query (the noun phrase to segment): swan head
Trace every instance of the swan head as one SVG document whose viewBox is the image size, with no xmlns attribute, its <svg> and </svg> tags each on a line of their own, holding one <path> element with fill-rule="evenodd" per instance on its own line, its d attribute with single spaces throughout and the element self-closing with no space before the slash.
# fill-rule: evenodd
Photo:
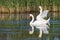
<svg viewBox="0 0 60 40">
<path fill-rule="evenodd" d="M 27 18 L 27 19 L 31 19 L 31 17 L 33 17 L 32 13 L 31 15 L 30 13 Z"/>
<path fill-rule="evenodd" d="M 39 6 L 40 9 L 43 7 Z"/>
<path fill-rule="evenodd" d="M 29 14 L 29 17 L 33 19 L 34 18 L 33 14 Z"/>
<path fill-rule="evenodd" d="M 32 13 L 31 15 L 30 13 L 27 17 L 27 19 L 31 19 L 31 17 L 33 17 Z"/>
<path fill-rule="evenodd" d="M 30 14 L 29 14 L 30 17 L 34 15 Z"/>
</svg>

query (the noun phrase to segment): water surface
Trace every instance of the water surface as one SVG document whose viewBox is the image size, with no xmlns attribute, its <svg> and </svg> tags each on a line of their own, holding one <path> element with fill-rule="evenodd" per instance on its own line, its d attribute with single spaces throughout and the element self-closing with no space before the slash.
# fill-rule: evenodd
<svg viewBox="0 0 60 40">
<path fill-rule="evenodd" d="M 27 19 L 27 16 L 29 13 L 24 14 L 26 13 L 23 14 L 22 12 L 21 14 L 17 14 L 15 15 L 11 14 L 10 16 L 5 16 L 5 20 L 0 20 L 0 40 L 60 40 L 60 21 L 59 16 L 54 17 L 52 16 L 51 15 L 52 14 L 49 14 L 50 16 L 47 17 L 51 17 L 50 24 L 49 34 L 43 34 L 42 38 L 38 38 L 39 32 L 39 30 L 35 28 L 34 30 L 35 30 L 33 34 L 31 36 L 28 31 L 29 30 L 31 30 L 31 26 L 30 28 L 29 23 L 31 19 Z M 36 17 L 38 14 L 39 13 L 31 13 Z M 7 13 L 6 15 L 8 15 Z M 57 17 L 59 18 L 56 18 Z"/>
</svg>

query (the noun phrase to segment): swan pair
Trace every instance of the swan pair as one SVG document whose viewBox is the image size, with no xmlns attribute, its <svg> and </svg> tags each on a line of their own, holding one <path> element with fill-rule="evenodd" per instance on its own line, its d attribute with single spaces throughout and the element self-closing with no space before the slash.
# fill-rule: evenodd
<svg viewBox="0 0 60 40">
<path fill-rule="evenodd" d="M 28 15 L 31 17 L 32 17 L 32 19 L 30 23 L 30 25 L 32 29 L 32 31 L 29 31 L 29 34 L 33 34 L 34 30 L 34 25 L 38 30 L 39 28 L 39 35 L 40 39 L 42 36 L 42 32 L 46 34 L 50 33 L 48 31 L 48 30 L 50 23 L 49 22 L 50 18 L 47 20 L 43 19 L 46 17 L 47 17 L 48 10 L 46 10 L 42 12 L 42 10 L 41 6 L 39 6 L 40 10 L 40 14 L 37 16 L 35 22 L 34 20 L 34 16 L 31 14 Z"/>
</svg>

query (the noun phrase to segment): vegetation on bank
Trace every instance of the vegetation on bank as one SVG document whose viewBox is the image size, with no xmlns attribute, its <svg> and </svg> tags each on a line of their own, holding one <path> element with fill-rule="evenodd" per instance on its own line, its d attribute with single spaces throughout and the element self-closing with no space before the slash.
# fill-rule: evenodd
<svg viewBox="0 0 60 40">
<path fill-rule="evenodd" d="M 38 11 L 40 9 L 36 8 L 40 5 L 45 9 L 48 9 L 52 11 L 60 11 L 60 0 L 0 0 L 0 12 L 15 12 L 13 11 L 18 12 L 24 12 L 28 11 L 26 12 L 31 11 Z"/>
<path fill-rule="evenodd" d="M 38 5 L 39 6 L 40 4 L 43 8 L 44 9 L 48 9 L 50 11 L 59 11 L 56 13 L 51 14 L 53 13 L 49 13 L 49 15 L 53 18 L 51 19 L 55 18 L 56 20 L 59 15 L 60 7 L 60 0 L 0 0 L 0 20 L 8 20 L 6 19 L 11 20 L 19 20 L 19 16 L 21 16 L 20 18 L 22 19 L 22 17 L 20 13 L 20 15 L 16 13 L 19 12 L 19 13 L 22 12 L 35 12 L 39 11 Z M 15 13 L 13 14 L 11 16 L 11 13 Z M 7 14 L 8 13 L 10 14 Z"/>
</svg>

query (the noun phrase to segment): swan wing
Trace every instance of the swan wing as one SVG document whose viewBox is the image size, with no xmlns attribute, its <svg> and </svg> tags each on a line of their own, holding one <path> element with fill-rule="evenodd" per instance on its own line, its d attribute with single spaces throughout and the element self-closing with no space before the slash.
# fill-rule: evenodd
<svg viewBox="0 0 60 40">
<path fill-rule="evenodd" d="M 48 11 L 49 10 L 44 10 L 41 14 L 40 12 L 40 17 L 43 18 L 47 17 Z"/>
<path fill-rule="evenodd" d="M 37 14 L 36 20 L 41 20 L 46 17 L 47 17 L 48 11 L 49 10 L 44 10 L 43 12 L 38 15 Z"/>
</svg>

